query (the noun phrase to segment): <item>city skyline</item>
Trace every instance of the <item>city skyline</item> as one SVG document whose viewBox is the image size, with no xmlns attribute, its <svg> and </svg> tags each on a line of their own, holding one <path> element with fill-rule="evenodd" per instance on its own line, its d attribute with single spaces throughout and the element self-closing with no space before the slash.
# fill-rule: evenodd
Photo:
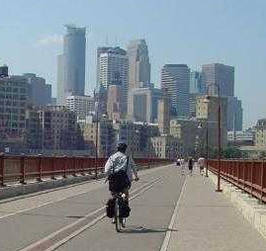
<svg viewBox="0 0 266 251">
<path fill-rule="evenodd" d="M 116 45 L 126 49 L 128 42 L 133 39 L 145 39 L 149 49 L 151 68 L 151 81 L 158 85 L 160 76 L 159 72 L 164 64 L 171 63 L 185 63 L 193 70 L 198 70 L 202 64 L 219 63 L 231 65 L 235 67 L 236 86 L 235 93 L 243 102 L 244 114 L 244 127 L 255 124 L 257 119 L 266 117 L 265 103 L 263 94 L 266 90 L 262 78 L 265 67 L 265 44 L 266 36 L 263 26 L 263 17 L 266 4 L 259 0 L 251 2 L 244 0 L 240 4 L 220 0 L 215 4 L 211 0 L 200 1 L 188 1 L 184 4 L 169 0 L 162 3 L 157 3 L 153 11 L 149 12 L 153 1 L 141 2 L 141 9 L 136 1 L 129 6 L 122 1 L 117 1 L 111 4 L 107 1 L 94 1 L 88 2 L 79 0 L 76 4 L 61 0 L 56 3 L 49 3 L 40 0 L 37 4 L 30 0 L 13 3 L 3 3 L 3 8 L 11 10 L 3 14 L 3 22 L 0 28 L 3 39 L 0 46 L 0 64 L 5 63 L 9 65 L 12 73 L 17 74 L 28 72 L 33 72 L 46 79 L 48 84 L 53 84 L 53 96 L 55 96 L 56 80 L 56 55 L 62 54 L 62 37 L 64 33 L 63 24 L 72 22 L 82 26 L 90 25 L 89 32 L 87 36 L 87 71 L 86 90 L 91 92 L 96 83 L 96 47 L 108 45 L 112 46 Z M 108 24 L 103 20 L 97 19 L 97 11 L 102 11 L 104 16 L 109 17 L 108 11 L 109 7 L 116 11 L 117 7 L 120 14 L 112 19 Z M 59 15 L 60 6 L 64 6 L 66 12 Z M 139 10 L 139 20 L 133 18 Z M 182 20 L 189 15 L 186 22 L 177 22 Z M 32 13 L 31 18 L 27 18 L 27 12 Z M 126 11 L 129 7 L 132 13 Z M 36 18 L 36 23 L 31 21 Z M 40 15 L 43 11 L 46 15 Z M 149 15 L 141 15 L 145 12 Z M 67 2 L 69 6 L 65 6 Z M 179 19 L 175 19 L 178 15 Z"/>
</svg>

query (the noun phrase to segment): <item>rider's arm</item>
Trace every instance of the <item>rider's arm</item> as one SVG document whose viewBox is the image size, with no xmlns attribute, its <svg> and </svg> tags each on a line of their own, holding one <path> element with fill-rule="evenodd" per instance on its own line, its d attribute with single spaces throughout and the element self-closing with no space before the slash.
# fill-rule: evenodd
<svg viewBox="0 0 266 251">
<path fill-rule="evenodd" d="M 111 158 L 110 156 L 105 165 L 105 174 L 108 176 L 110 174 L 113 167 L 113 162 Z"/>
<path fill-rule="evenodd" d="M 129 162 L 130 160 L 130 165 L 134 174 L 135 178 L 138 179 L 138 175 L 136 165 L 132 157 L 130 157 Z"/>
</svg>

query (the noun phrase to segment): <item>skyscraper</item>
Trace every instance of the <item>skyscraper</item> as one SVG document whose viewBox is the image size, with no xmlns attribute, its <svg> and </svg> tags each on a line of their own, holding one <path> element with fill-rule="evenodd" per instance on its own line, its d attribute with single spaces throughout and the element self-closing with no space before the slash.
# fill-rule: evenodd
<svg viewBox="0 0 266 251">
<path fill-rule="evenodd" d="M 222 64 L 216 63 L 212 63 L 214 64 L 206 64 L 202 66 L 202 78 L 204 83 L 207 87 L 210 95 L 218 95 L 218 91 L 217 84 L 220 88 L 220 95 L 226 97 L 230 96 L 234 96 L 234 67 Z"/>
<path fill-rule="evenodd" d="M 150 65 L 148 52 L 148 48 L 144 39 L 139 39 L 141 40 L 136 40 L 130 41 L 130 42 L 127 48 L 127 52 L 129 61 L 129 90 L 135 88 L 140 88 L 142 83 L 145 85 L 150 83 L 150 70 L 151 66 Z"/>
<path fill-rule="evenodd" d="M 67 33 L 64 37 L 64 57 L 63 61 L 64 75 L 63 74 L 64 97 L 71 95 L 84 95 L 85 83 L 85 64 L 86 42 L 86 27 L 79 28 L 73 25 L 66 25 Z"/>
<path fill-rule="evenodd" d="M 185 117 L 189 117 L 189 94 L 190 74 L 190 70 L 186 64 L 167 64 L 162 67 L 161 73 L 161 86 L 166 92 L 170 100 L 170 112 L 172 116 Z"/>
<path fill-rule="evenodd" d="M 98 87 L 103 87 L 107 89 L 109 85 L 117 85 L 121 86 L 121 112 L 126 115 L 127 109 L 127 103 L 128 81 L 128 58 L 125 50 L 118 47 L 100 47 L 97 51 L 97 83 Z"/>
</svg>

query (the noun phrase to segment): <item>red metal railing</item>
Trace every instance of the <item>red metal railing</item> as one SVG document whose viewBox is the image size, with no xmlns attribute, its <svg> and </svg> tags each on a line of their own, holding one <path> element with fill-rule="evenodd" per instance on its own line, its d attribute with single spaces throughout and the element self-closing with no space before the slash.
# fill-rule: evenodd
<svg viewBox="0 0 266 251">
<path fill-rule="evenodd" d="M 222 178 L 226 180 L 247 192 L 251 194 L 262 201 L 266 202 L 266 162 L 262 160 L 221 160 L 221 174 Z M 217 173 L 218 167 L 218 160 L 209 160 L 209 169 L 215 173 Z"/>
<path fill-rule="evenodd" d="M 80 173 L 81 175 L 103 172 L 103 168 L 107 159 L 105 158 L 97 158 L 99 159 L 84 157 L 56 157 L 34 156 L 0 156 L 0 186 L 4 186 L 8 182 L 15 182 L 17 181 L 25 185 L 27 179 L 35 179 L 40 182 L 41 182 L 43 178 L 48 177 L 52 179 L 56 179 L 56 176 L 61 176 L 66 179 L 69 174 L 75 176 Z M 146 166 L 171 163 L 171 160 L 163 159 L 154 159 L 140 158 L 135 160 L 136 164 L 140 166 Z"/>
</svg>

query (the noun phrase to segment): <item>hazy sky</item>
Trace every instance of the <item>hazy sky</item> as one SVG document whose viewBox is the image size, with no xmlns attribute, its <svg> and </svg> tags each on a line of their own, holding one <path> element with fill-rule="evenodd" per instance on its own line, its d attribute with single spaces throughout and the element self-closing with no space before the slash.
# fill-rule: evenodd
<svg viewBox="0 0 266 251">
<path fill-rule="evenodd" d="M 149 48 L 150 58 L 152 69 L 152 81 L 159 85 L 160 69 L 164 63 L 186 63 L 193 69 L 200 69 L 201 64 L 218 62 L 235 66 L 235 93 L 243 102 L 245 126 L 255 124 L 256 120 L 266 116 L 266 80 L 265 76 L 266 62 L 266 0 L 260 0 L 0 0 L 1 11 L 0 26 L 0 63 L 9 64 L 12 74 L 19 74 L 27 72 L 33 72 L 47 79 L 47 82 L 53 84 L 53 95 L 56 96 L 56 56 L 62 52 L 62 36 L 65 31 L 63 25 L 70 23 L 88 27 L 87 44 L 87 74 L 86 89 L 88 93 L 95 87 L 96 63 L 96 47 L 105 45 L 125 47 L 130 39 L 145 38 Z"/>
</svg>

